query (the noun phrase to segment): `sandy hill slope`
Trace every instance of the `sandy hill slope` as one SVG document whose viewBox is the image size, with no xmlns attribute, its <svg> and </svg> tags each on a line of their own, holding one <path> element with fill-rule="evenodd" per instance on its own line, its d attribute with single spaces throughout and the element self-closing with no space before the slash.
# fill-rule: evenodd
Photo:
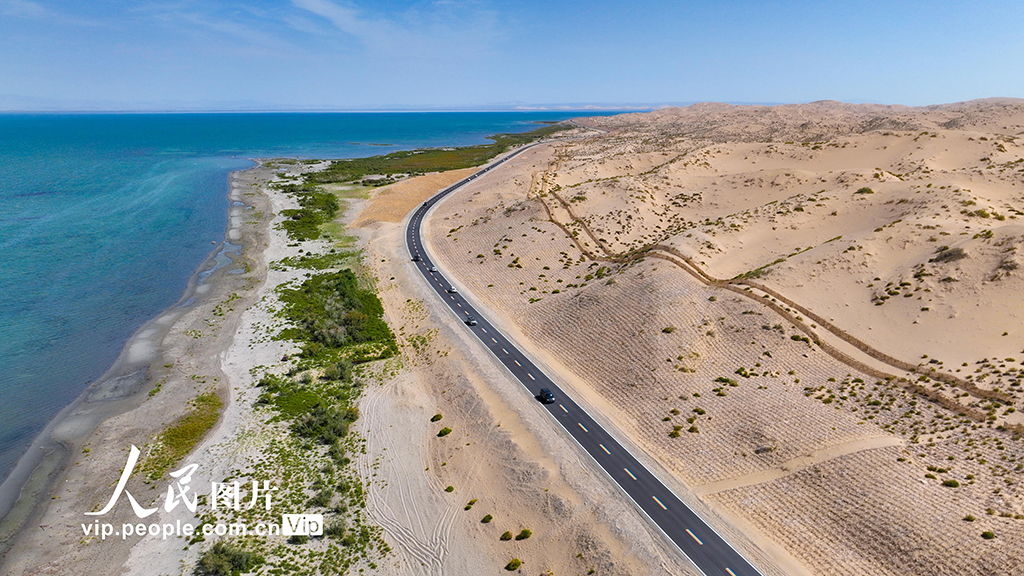
<svg viewBox="0 0 1024 576">
<path fill-rule="evenodd" d="M 1024 569 L 1024 504 L 1018 483 L 1024 468 L 1019 405 L 1024 361 L 1024 270 L 1024 100 L 993 99 L 919 108 L 825 102 L 771 107 L 710 104 L 584 120 L 608 133 L 527 152 L 440 204 L 429 222 L 428 239 L 444 266 L 523 339 L 556 374 L 678 480 L 695 504 L 727 518 L 753 539 L 744 548 L 770 550 L 778 564 L 815 574 L 1018 573 Z"/>
</svg>

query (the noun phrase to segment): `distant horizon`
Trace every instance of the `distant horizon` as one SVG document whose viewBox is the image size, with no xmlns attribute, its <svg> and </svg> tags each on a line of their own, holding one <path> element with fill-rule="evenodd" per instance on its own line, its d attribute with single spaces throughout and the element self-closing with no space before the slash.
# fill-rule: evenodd
<svg viewBox="0 0 1024 576">
<path fill-rule="evenodd" d="M 122 104 L 118 106 L 111 103 L 95 103 L 90 107 L 81 102 L 74 104 L 69 103 L 19 107 L 5 105 L 4 98 L 19 98 L 0 94 L 0 114 L 152 114 L 225 113 L 236 114 L 254 113 L 411 113 L 534 112 L 647 112 L 661 109 L 714 103 L 738 106 L 776 106 L 808 104 L 829 101 L 855 105 L 869 105 L 919 107 L 938 106 L 980 100 L 1003 99 L 1024 99 L 1011 96 L 991 96 L 965 100 L 924 104 L 911 104 L 847 100 L 831 98 L 808 101 L 788 102 L 758 102 L 711 100 L 701 100 L 682 102 L 632 103 L 517 104 L 505 104 L 454 106 L 420 106 L 364 107 L 296 106 L 253 103 L 248 106 L 221 104 L 225 107 L 205 106 L 199 103 L 182 103 L 175 107 L 169 103 L 161 107 L 154 103 Z"/>
</svg>

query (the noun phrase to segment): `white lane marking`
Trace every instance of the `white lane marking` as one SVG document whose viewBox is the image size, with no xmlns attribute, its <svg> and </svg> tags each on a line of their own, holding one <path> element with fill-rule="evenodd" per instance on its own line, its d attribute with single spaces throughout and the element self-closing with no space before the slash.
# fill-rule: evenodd
<svg viewBox="0 0 1024 576">
<path fill-rule="evenodd" d="M 580 423 L 578 423 L 578 424 L 582 430 L 583 429 L 584 431 L 589 433 L 589 430 Z"/>
<path fill-rule="evenodd" d="M 528 376 L 532 379 L 530 380 L 535 380 L 535 378 L 531 375 L 533 374 L 528 373 Z"/>
<path fill-rule="evenodd" d="M 464 313 L 468 315 L 470 313 L 468 311 L 464 311 Z"/>
<path fill-rule="evenodd" d="M 460 307 L 462 307 L 461 303 L 456 304 Z"/>
<path fill-rule="evenodd" d="M 610 455 L 610 453 L 606 447 L 602 444 L 599 444 L 599 445 L 606 453 L 606 454 Z"/>
<path fill-rule="evenodd" d="M 667 508 L 656 496 L 652 496 L 652 497 L 659 506 L 662 507 L 663 510 L 667 510 Z"/>
<path fill-rule="evenodd" d="M 559 407 L 566 413 L 568 413 L 567 409 L 565 409 L 563 405 L 559 404 Z"/>
<path fill-rule="evenodd" d="M 633 480 L 637 480 L 637 478 L 627 469 L 629 468 L 624 468 L 624 470 Z"/>
<path fill-rule="evenodd" d="M 487 332 L 486 329 L 482 328 L 480 329 L 485 333 Z"/>
<path fill-rule="evenodd" d="M 497 342 L 492 336 L 491 340 L 492 338 L 492 342 L 497 343 Z"/>
<path fill-rule="evenodd" d="M 686 531 L 694 540 L 698 542 L 698 544 L 703 545 L 703 542 L 695 535 L 688 529 L 686 529 Z"/>
<path fill-rule="evenodd" d="M 503 350 L 502 348 L 503 352 L 507 355 L 508 354 L 507 350 L 503 348 Z"/>
<path fill-rule="evenodd" d="M 726 571 L 732 576 L 736 576 L 736 575 L 730 568 L 726 567 Z"/>
<path fill-rule="evenodd" d="M 516 360 L 513 361 L 518 365 L 516 366 L 520 366 L 521 368 L 521 364 Z"/>
</svg>

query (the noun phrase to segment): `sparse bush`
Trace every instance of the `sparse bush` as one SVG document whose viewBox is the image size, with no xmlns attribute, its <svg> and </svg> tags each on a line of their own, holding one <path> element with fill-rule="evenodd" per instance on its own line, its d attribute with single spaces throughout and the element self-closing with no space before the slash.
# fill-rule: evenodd
<svg viewBox="0 0 1024 576">
<path fill-rule="evenodd" d="M 673 326 L 667 326 L 662 329 L 662 332 L 665 333 L 670 334 L 672 333 L 677 329 Z"/>
<path fill-rule="evenodd" d="M 450 493 L 454 491 L 454 487 L 450 485 L 445 488 L 446 493 L 447 492 Z"/>
<path fill-rule="evenodd" d="M 512 539 L 513 537 L 512 533 L 510 531 L 506 531 L 498 538 L 502 541 L 508 541 Z"/>
<path fill-rule="evenodd" d="M 997 536 L 991 531 L 986 531 L 981 534 L 981 538 L 988 540 L 993 539 Z"/>
<path fill-rule="evenodd" d="M 248 572 L 264 561 L 260 557 L 234 546 L 219 542 L 202 555 L 194 571 L 195 576 L 236 576 L 244 572 Z"/>
<path fill-rule="evenodd" d="M 875 192 L 869 187 L 863 187 L 854 192 L 857 194 L 872 194 Z"/>
<path fill-rule="evenodd" d="M 489 514 L 487 514 L 482 518 L 481 522 L 484 523 L 489 523 L 493 520 L 493 516 Z"/>
<path fill-rule="evenodd" d="M 295 545 L 300 545 L 308 543 L 309 537 L 306 535 L 292 535 L 287 541 L 287 543 Z"/>
<path fill-rule="evenodd" d="M 443 427 L 437 434 L 438 437 L 442 437 L 446 436 L 452 432 L 453 431 L 449 428 L 447 427 Z"/>
<path fill-rule="evenodd" d="M 943 480 L 942 485 L 946 487 L 957 488 L 961 485 L 960 484 L 957 480 L 953 479 Z"/>
<path fill-rule="evenodd" d="M 515 540 L 520 541 L 520 540 L 524 540 L 528 538 L 532 535 L 532 532 L 528 529 L 523 529 L 520 533 L 515 536 Z"/>
<path fill-rule="evenodd" d="M 505 570 L 510 571 L 514 571 L 520 568 L 523 562 L 517 558 L 513 558 L 505 567 Z"/>
<path fill-rule="evenodd" d="M 937 255 L 928 261 L 938 263 L 949 262 L 959 260 L 967 257 L 966 252 L 961 248 L 949 248 L 944 246 L 940 248 Z"/>
<path fill-rule="evenodd" d="M 964 517 L 963 520 L 969 522 L 973 522 L 977 519 L 972 515 L 968 515 Z"/>
<path fill-rule="evenodd" d="M 435 422 L 439 421 L 443 418 L 442 414 L 438 413 L 431 417 L 430 422 Z"/>
</svg>

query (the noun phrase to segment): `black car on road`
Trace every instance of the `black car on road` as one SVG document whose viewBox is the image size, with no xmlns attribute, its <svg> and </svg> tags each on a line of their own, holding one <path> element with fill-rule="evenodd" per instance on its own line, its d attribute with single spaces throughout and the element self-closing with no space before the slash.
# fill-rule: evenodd
<svg viewBox="0 0 1024 576">
<path fill-rule="evenodd" d="M 541 388 L 538 397 L 541 402 L 548 404 L 555 402 L 555 397 L 551 391 L 546 388 Z"/>
</svg>

